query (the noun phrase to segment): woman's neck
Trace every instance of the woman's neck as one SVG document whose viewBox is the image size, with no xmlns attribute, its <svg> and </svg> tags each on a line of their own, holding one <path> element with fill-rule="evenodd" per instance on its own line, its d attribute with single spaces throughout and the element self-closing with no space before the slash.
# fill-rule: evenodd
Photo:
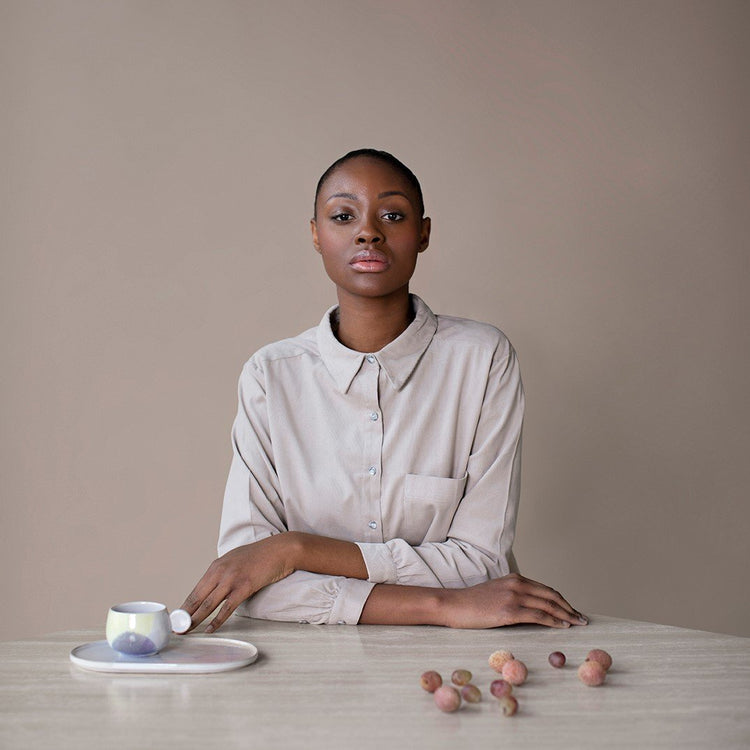
<svg viewBox="0 0 750 750">
<path fill-rule="evenodd" d="M 365 352 L 375 352 L 385 347 L 405 330 L 414 318 L 408 291 L 393 297 L 377 298 L 350 297 L 340 292 L 337 326 L 333 329 L 339 341 L 345 346 L 356 351 Z"/>
</svg>

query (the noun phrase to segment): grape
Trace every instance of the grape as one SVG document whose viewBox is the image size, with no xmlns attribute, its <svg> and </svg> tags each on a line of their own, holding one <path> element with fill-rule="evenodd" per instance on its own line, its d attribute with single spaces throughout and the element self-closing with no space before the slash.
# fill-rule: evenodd
<svg viewBox="0 0 750 750">
<path fill-rule="evenodd" d="M 556 668 L 560 668 L 564 666 L 566 662 L 566 658 L 564 654 L 560 651 L 556 651 L 549 654 L 548 660 L 551 666 Z"/>
<path fill-rule="evenodd" d="M 507 650 L 497 650 L 491 654 L 488 660 L 489 666 L 498 673 L 502 672 L 503 666 L 506 662 L 514 659 L 513 654 Z"/>
<path fill-rule="evenodd" d="M 604 667 L 605 671 L 609 670 L 612 664 L 612 658 L 609 653 L 601 649 L 592 649 L 588 654 L 586 660 L 589 661 L 594 661 L 599 663 Z"/>
<path fill-rule="evenodd" d="M 422 674 L 421 679 L 421 685 L 423 689 L 430 693 L 434 693 L 436 689 L 442 685 L 442 678 L 440 674 L 433 669 Z"/>
<path fill-rule="evenodd" d="M 517 711 L 518 707 L 518 703 L 516 698 L 511 695 L 506 695 L 501 698 L 499 702 L 502 711 L 505 716 L 510 716 L 514 715 Z"/>
<path fill-rule="evenodd" d="M 461 695 L 464 701 L 471 703 L 477 703 L 481 701 L 482 697 L 481 692 L 478 687 L 472 684 L 467 684 L 461 688 Z"/>
<path fill-rule="evenodd" d="M 513 689 L 512 685 L 504 679 L 498 679 L 491 682 L 490 687 L 490 692 L 494 697 L 501 698 L 512 693 Z"/>
<path fill-rule="evenodd" d="M 591 660 L 586 660 L 578 669 L 578 676 L 581 681 L 588 686 L 598 686 L 605 682 L 606 676 L 606 670 L 599 662 Z"/>
<path fill-rule="evenodd" d="M 451 680 L 455 685 L 459 686 L 463 686 L 471 682 L 472 677 L 472 673 L 465 669 L 457 669 L 452 673 Z"/>
<path fill-rule="evenodd" d="M 455 687 L 444 685 L 437 688 L 434 693 L 434 699 L 435 703 L 440 710 L 446 712 L 454 712 L 460 707 L 461 697 Z"/>
<path fill-rule="evenodd" d="M 528 672 L 524 662 L 514 659 L 505 663 L 502 669 L 502 677 L 514 686 L 523 684 L 526 681 Z"/>
</svg>

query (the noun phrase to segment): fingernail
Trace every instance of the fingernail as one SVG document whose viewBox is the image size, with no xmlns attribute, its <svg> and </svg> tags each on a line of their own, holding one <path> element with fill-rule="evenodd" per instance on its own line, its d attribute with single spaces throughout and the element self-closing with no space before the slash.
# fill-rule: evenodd
<svg viewBox="0 0 750 750">
<path fill-rule="evenodd" d="M 206 628 L 205 632 L 208 633 L 213 633 L 215 629 L 216 628 L 212 625 L 208 625 Z"/>
<path fill-rule="evenodd" d="M 583 617 L 582 615 L 578 617 L 580 623 L 586 625 L 589 623 L 588 619 L 584 616 Z"/>
</svg>

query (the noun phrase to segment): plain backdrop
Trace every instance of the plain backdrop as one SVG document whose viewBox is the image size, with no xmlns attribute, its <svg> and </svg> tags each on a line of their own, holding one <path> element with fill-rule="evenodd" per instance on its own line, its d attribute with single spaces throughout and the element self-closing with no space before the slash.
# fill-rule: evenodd
<svg viewBox="0 0 750 750">
<path fill-rule="evenodd" d="M 385 148 L 404 160 L 421 179 L 434 234 L 411 286 L 436 312 L 488 320 L 506 332 L 519 353 L 527 393 L 522 500 L 515 550 L 523 573 L 559 588 L 579 610 L 750 636 L 748 531 L 750 527 L 750 355 L 748 282 L 750 3 L 725 0 L 390 1 L 285 0 L 0 0 L 0 289 L 2 434 L 0 446 L 3 639 L 102 623 L 110 603 L 144 597 L 178 606 L 214 556 L 239 371 L 259 346 L 315 326 L 336 295 L 310 242 L 308 225 L 316 180 L 331 161 L 354 147 Z"/>
</svg>

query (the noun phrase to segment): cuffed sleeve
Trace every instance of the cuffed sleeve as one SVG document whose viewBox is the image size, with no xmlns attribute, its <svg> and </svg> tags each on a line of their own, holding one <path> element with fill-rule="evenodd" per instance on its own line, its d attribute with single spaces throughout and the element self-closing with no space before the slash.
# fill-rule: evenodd
<svg viewBox="0 0 750 750">
<path fill-rule="evenodd" d="M 358 542 L 357 544 L 362 554 L 368 573 L 368 580 L 377 583 L 398 583 L 398 569 L 392 553 L 386 544 L 382 543 L 366 543 Z"/>
<path fill-rule="evenodd" d="M 254 618 L 320 624 L 357 624 L 366 601 L 375 583 L 363 580 L 326 576 L 298 570 L 286 578 L 261 590 L 241 605 L 237 610 L 238 614 Z"/>
</svg>

